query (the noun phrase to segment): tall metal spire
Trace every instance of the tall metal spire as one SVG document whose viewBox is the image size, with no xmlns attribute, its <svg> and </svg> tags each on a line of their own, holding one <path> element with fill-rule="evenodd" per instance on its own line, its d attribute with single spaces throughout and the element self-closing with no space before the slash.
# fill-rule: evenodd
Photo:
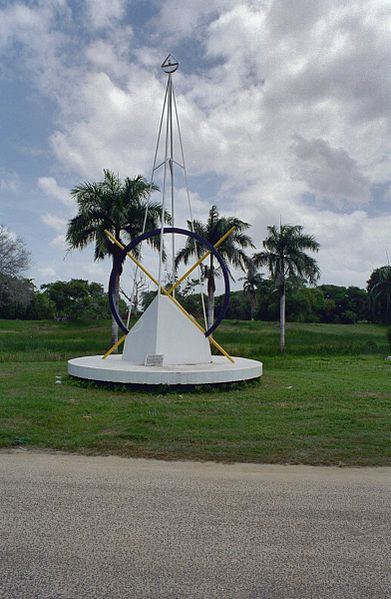
<svg viewBox="0 0 391 599">
<path fill-rule="evenodd" d="M 158 278 L 159 286 L 162 281 L 163 243 L 164 213 L 167 209 L 171 213 L 172 225 L 175 228 L 175 188 L 174 167 L 178 167 L 182 171 L 185 185 L 190 223 L 193 231 L 193 217 L 183 145 L 172 75 L 179 69 L 179 63 L 173 55 L 169 54 L 161 64 L 162 69 L 168 76 L 159 126 L 150 181 L 154 182 L 157 172 L 163 168 L 161 191 L 162 196 L 161 231 Z M 171 252 L 172 256 L 171 273 L 172 282 L 174 282 L 176 273 L 175 262 L 175 237 L 172 233 L 171 242 Z M 201 273 L 199 269 L 201 302 L 206 323 L 206 313 L 201 284 Z M 164 148 L 164 157 L 162 161 L 158 162 L 159 151 L 161 144 Z M 170 199 L 170 208 L 167 200 L 168 192 Z"/>
<path fill-rule="evenodd" d="M 162 198 L 161 227 L 158 279 L 160 286 L 162 275 L 163 247 L 163 241 L 164 215 L 167 208 L 167 191 L 169 188 L 170 198 L 170 210 L 172 221 L 172 226 L 175 226 L 175 193 L 174 170 L 174 138 L 173 127 L 174 107 L 175 105 L 175 116 L 178 124 L 178 119 L 174 97 L 174 91 L 172 78 L 172 74 L 177 71 L 179 64 L 173 55 L 169 54 L 160 66 L 168 76 L 163 105 L 159 126 L 156 146 L 151 176 L 151 181 L 154 180 L 156 172 L 163 167 Z M 172 255 L 171 276 L 173 282 L 175 275 L 175 237 L 173 233 L 171 241 L 171 251 Z M 164 160 L 157 165 L 158 154 L 162 136 L 162 130 L 164 126 Z M 175 163 L 184 168 L 184 164 Z"/>
</svg>

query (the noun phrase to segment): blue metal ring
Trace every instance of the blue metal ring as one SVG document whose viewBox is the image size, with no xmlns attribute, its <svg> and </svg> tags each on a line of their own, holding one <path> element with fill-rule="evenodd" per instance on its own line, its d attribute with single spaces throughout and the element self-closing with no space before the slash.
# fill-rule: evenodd
<svg viewBox="0 0 391 599">
<path fill-rule="evenodd" d="M 207 239 L 192 231 L 175 227 L 167 227 L 163 228 L 163 234 L 175 233 L 193 238 L 208 249 L 218 261 L 222 271 L 225 285 L 224 301 L 222 306 L 215 321 L 205 333 L 205 337 L 209 337 L 217 328 L 223 319 L 228 309 L 230 293 L 230 286 L 228 269 L 223 259 L 211 243 Z M 115 263 L 111 272 L 109 283 L 109 301 L 111 312 L 119 327 L 126 335 L 130 331 L 125 325 L 122 320 L 115 305 L 114 297 L 116 276 L 119 272 L 122 260 Z M 121 251 L 124 259 L 127 252 L 131 251 L 141 242 L 150 238 L 161 234 L 161 229 L 157 229 L 145 233 L 135 238 Z"/>
</svg>

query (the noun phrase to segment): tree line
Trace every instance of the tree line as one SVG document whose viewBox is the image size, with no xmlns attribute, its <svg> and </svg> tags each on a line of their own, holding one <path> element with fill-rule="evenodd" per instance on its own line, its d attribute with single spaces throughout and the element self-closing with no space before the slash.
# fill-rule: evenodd
<svg viewBox="0 0 391 599">
<path fill-rule="evenodd" d="M 0 318 L 8 319 L 48 320 L 53 319 L 66 321 L 110 318 L 110 312 L 106 294 L 101 284 L 80 279 L 75 279 L 44 284 L 38 289 L 32 280 L 22 276 L 23 272 L 29 268 L 31 256 L 23 239 L 16 236 L 4 225 L 0 225 Z"/>
<path fill-rule="evenodd" d="M 30 279 L 0 275 L 0 319 L 51 320 L 66 321 L 107 319 L 111 317 L 106 292 L 101 284 L 80 279 L 75 279 L 44 284 L 38 289 Z M 375 314 L 372 309 L 370 295 L 367 290 L 352 286 L 321 285 L 316 287 L 302 287 L 288 281 L 286 292 L 286 319 L 293 322 L 317 322 L 337 324 L 351 324 L 363 322 L 377 322 L 390 323 L 390 318 L 378 308 Z M 249 292 L 246 278 L 242 289 L 231 292 L 230 303 L 226 318 L 233 320 L 252 320 L 279 321 L 279 298 L 272 280 L 261 277 L 256 287 Z M 184 308 L 198 318 L 202 318 L 202 308 L 200 294 L 188 291 L 185 286 L 177 291 L 177 296 Z M 141 300 L 137 305 L 133 313 L 137 316 L 148 307 L 156 293 L 155 291 L 141 292 Z M 125 317 L 128 303 L 120 299 L 120 311 Z M 224 296 L 218 295 L 215 300 L 216 310 L 220 308 Z"/>
<path fill-rule="evenodd" d="M 108 319 L 111 315 L 109 308 L 106 292 L 101 284 L 80 279 L 73 279 L 69 281 L 58 281 L 42 285 L 39 290 L 30 279 L 10 277 L 4 277 L 0 275 L 0 318 L 7 319 L 34 320 L 48 320 L 67 321 Z"/>
<path fill-rule="evenodd" d="M 288 281 L 286 292 L 286 319 L 293 322 L 316 322 L 336 324 L 352 324 L 366 322 L 382 322 L 373 318 L 370 310 L 369 295 L 366 290 L 351 286 L 321 285 L 317 287 L 298 287 Z M 231 292 L 230 302 L 226 318 L 232 320 L 249 320 L 278 321 L 280 313 L 279 297 L 272 279 L 262 279 L 255 290 L 250 295 L 246 289 L 238 290 Z M 186 310 L 190 312 L 198 318 L 202 318 L 202 307 L 199 294 L 187 294 L 180 291 L 178 297 Z M 147 308 L 155 295 L 155 291 L 150 291 L 143 294 L 143 309 Z M 222 303 L 224 297 L 219 294 L 216 298 L 215 306 L 218 311 Z"/>
</svg>

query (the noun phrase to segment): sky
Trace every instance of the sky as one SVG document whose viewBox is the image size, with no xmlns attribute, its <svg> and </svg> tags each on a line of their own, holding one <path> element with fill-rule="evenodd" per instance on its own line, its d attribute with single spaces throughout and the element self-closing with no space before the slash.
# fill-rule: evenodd
<svg viewBox="0 0 391 599">
<path fill-rule="evenodd" d="M 321 271 L 321 283 L 364 286 L 372 270 L 386 263 L 391 251 L 390 99 L 391 95 L 391 5 L 389 0 L 213 0 L 80 0 L 34 0 L 14 1 L 0 0 L 0 222 L 25 240 L 32 255 L 32 266 L 26 274 L 38 285 L 60 279 L 81 278 L 107 283 L 111 262 L 93 262 L 92 250 L 68 252 L 64 239 L 67 223 L 77 211 L 68 191 L 80 182 L 101 180 L 104 167 L 124 176 L 150 175 L 167 76 L 159 66 L 170 52 L 181 62 L 174 78 L 194 215 L 204 220 L 212 203 L 225 215 L 235 215 L 251 224 L 250 233 L 259 252 L 269 224 L 299 224 L 321 244 L 317 257 Z M 176 225 L 184 225 L 187 215 L 183 185 L 178 177 Z"/>
</svg>

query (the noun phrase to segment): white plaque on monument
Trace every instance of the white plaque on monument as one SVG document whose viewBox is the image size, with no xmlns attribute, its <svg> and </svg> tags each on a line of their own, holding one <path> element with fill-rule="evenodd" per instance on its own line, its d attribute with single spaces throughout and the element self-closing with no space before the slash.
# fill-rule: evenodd
<svg viewBox="0 0 391 599">
<path fill-rule="evenodd" d="M 145 360 L 145 366 L 163 366 L 164 356 L 164 354 L 147 354 Z"/>
</svg>

